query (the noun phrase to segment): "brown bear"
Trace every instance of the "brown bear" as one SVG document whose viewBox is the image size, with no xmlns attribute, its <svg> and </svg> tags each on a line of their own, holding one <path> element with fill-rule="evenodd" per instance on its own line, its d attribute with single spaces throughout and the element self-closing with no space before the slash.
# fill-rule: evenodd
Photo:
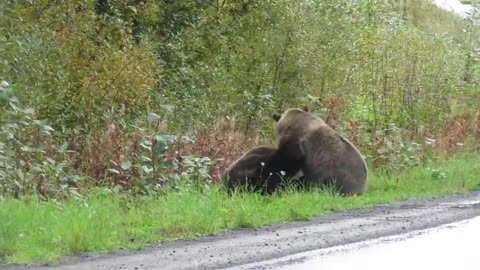
<svg viewBox="0 0 480 270">
<path fill-rule="evenodd" d="M 269 159 L 273 161 L 277 159 L 282 160 L 282 164 L 287 164 L 294 163 L 301 159 L 305 160 L 301 168 L 303 175 L 304 186 L 309 187 L 334 186 L 336 190 L 343 194 L 361 194 L 366 191 L 367 181 L 367 167 L 363 157 L 355 146 L 348 140 L 339 134 L 325 123 L 322 119 L 305 109 L 292 108 L 287 110 L 281 115 L 274 115 L 273 117 L 276 122 L 277 146 L 277 152 Z M 288 171 L 290 168 L 282 167 L 279 169 Z M 290 156 L 291 162 L 287 161 Z"/>
<path fill-rule="evenodd" d="M 288 151 L 292 151 L 286 146 L 280 151 L 271 146 L 259 146 L 250 150 L 237 160 L 230 165 L 222 175 L 222 179 L 229 193 L 235 188 L 242 187 L 252 191 L 259 192 L 263 194 L 271 194 L 277 189 L 280 184 L 289 182 L 297 176 L 305 160 L 297 160 L 291 156 L 285 156 L 284 153 L 288 155 Z"/>
</svg>

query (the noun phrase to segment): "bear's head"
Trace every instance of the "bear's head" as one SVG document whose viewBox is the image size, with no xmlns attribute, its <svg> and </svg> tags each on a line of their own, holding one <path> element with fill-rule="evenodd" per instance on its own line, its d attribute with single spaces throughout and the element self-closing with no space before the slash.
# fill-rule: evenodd
<svg viewBox="0 0 480 270">
<path fill-rule="evenodd" d="M 276 121 L 274 122 L 278 122 L 280 119 L 282 115 L 283 114 L 273 114 L 272 118 Z M 305 106 L 301 109 L 297 109 L 300 110 L 302 110 L 306 112 L 309 112 L 309 110 L 307 106 Z"/>
<path fill-rule="evenodd" d="M 287 110 L 281 115 L 274 115 L 273 118 L 276 122 L 276 132 L 278 140 L 287 139 L 285 138 L 296 140 L 301 138 L 307 133 L 311 131 L 319 128 L 326 125 L 324 121 L 313 113 L 309 112 L 307 108 L 299 109 L 301 108 L 292 108 Z"/>
</svg>

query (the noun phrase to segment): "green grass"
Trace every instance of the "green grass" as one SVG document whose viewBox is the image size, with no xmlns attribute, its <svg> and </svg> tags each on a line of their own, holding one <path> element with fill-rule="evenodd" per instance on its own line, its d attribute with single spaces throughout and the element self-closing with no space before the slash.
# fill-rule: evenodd
<svg viewBox="0 0 480 270">
<path fill-rule="evenodd" d="M 469 155 L 447 161 L 437 162 L 433 167 L 435 171 L 425 168 L 412 169 L 390 178 L 380 175 L 371 175 L 368 193 L 362 196 L 343 197 L 325 192 L 286 192 L 280 195 L 265 197 L 255 194 L 234 194 L 231 198 L 217 186 L 206 192 L 198 193 L 190 191 L 172 192 L 160 197 L 137 197 L 115 194 L 105 191 L 97 191 L 84 198 L 74 198 L 60 202 L 41 202 L 35 199 L 26 199 L 20 200 L 4 199 L 0 203 L 0 263 L 50 263 L 62 256 L 88 251 L 109 251 L 121 248 L 135 249 L 155 240 L 190 239 L 199 235 L 212 234 L 230 228 L 262 226 L 276 222 L 307 219 L 336 209 L 357 208 L 414 197 L 428 197 L 477 189 L 480 187 L 480 155 Z"/>
</svg>

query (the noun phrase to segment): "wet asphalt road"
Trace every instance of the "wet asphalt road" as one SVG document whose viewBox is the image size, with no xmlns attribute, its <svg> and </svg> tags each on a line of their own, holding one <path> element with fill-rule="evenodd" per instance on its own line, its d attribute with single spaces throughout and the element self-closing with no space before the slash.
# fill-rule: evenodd
<svg viewBox="0 0 480 270">
<path fill-rule="evenodd" d="M 331 270 L 347 270 L 356 269 L 383 270 L 387 268 L 391 270 L 418 269 L 434 269 L 438 270 L 445 269 L 478 269 L 478 246 L 480 242 L 480 234 L 478 230 L 480 226 L 480 216 L 475 218 L 428 229 L 416 231 L 349 244 L 300 253 L 279 258 L 231 268 L 230 270 L 252 269 L 273 270 L 310 270 L 314 269 Z"/>
<path fill-rule="evenodd" d="M 354 243 L 386 236 L 396 235 L 472 218 L 480 215 L 480 191 L 466 194 L 435 199 L 409 200 L 389 205 L 383 205 L 361 210 L 350 210 L 333 213 L 304 222 L 297 222 L 275 225 L 257 229 L 246 229 L 230 231 L 214 236 L 205 237 L 191 241 L 177 241 L 153 245 L 142 251 L 132 252 L 123 251 L 103 256 L 85 255 L 66 258 L 59 265 L 47 267 L 25 266 L 0 266 L 0 269 L 48 269 L 57 270 L 62 269 L 69 270 L 86 269 L 90 270 L 101 269 L 150 269 L 222 269 L 234 267 L 234 269 L 250 269 L 249 264 L 283 257 L 304 252 Z"/>
<path fill-rule="evenodd" d="M 467 15 L 470 11 L 471 13 L 472 6 L 467 4 L 463 4 L 460 0 L 433 0 L 433 3 L 442 8 L 448 11 L 450 11 L 462 17 L 468 16 Z"/>
</svg>

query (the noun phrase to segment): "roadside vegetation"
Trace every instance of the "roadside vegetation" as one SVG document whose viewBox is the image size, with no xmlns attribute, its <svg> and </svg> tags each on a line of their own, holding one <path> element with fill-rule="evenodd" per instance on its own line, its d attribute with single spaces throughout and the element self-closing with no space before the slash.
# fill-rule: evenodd
<svg viewBox="0 0 480 270">
<path fill-rule="evenodd" d="M 0 1 L 0 217 L 0 262 L 48 261 L 59 256 L 88 251 L 139 247 L 154 240 L 184 238 L 213 233 L 228 228 L 257 226 L 282 221 L 304 219 L 335 209 L 359 207 L 411 197 L 431 196 L 477 189 L 480 155 L 475 154 L 480 144 L 480 95 L 477 47 L 478 37 L 477 18 L 461 19 L 435 7 L 427 0 L 395 1 L 357 0 L 194 1 L 130 0 L 19 1 Z M 288 191 L 268 197 L 247 193 L 228 197 L 219 183 L 218 174 L 252 145 L 274 143 L 272 114 L 306 104 L 358 147 L 366 157 L 372 175 L 366 196 L 345 198 L 323 191 L 307 193 Z"/>
<path fill-rule="evenodd" d="M 56 200 L 42 201 L 37 198 L 26 198 L 22 200 L 7 200 L 0 202 L 0 248 L 3 263 L 51 263 L 63 255 L 71 255 L 89 251 L 112 251 L 120 249 L 137 249 L 149 243 L 160 240 L 187 239 L 217 233 L 225 229 L 255 227 L 279 222 L 303 220 L 336 210 L 366 207 L 381 203 L 387 203 L 402 199 L 429 197 L 480 189 L 480 156 L 468 154 L 447 161 L 437 162 L 426 168 L 417 168 L 390 177 L 380 173 L 371 176 L 368 193 L 363 196 L 343 197 L 328 190 L 309 192 L 299 192 L 287 189 L 281 193 L 268 197 L 253 193 L 235 193 L 230 197 L 220 187 L 215 185 L 202 192 L 183 184 L 175 191 L 169 190 L 158 196 L 134 196 L 128 193 L 114 193 L 107 189 L 96 189 L 84 196 L 73 196 L 61 201 Z"/>
</svg>

